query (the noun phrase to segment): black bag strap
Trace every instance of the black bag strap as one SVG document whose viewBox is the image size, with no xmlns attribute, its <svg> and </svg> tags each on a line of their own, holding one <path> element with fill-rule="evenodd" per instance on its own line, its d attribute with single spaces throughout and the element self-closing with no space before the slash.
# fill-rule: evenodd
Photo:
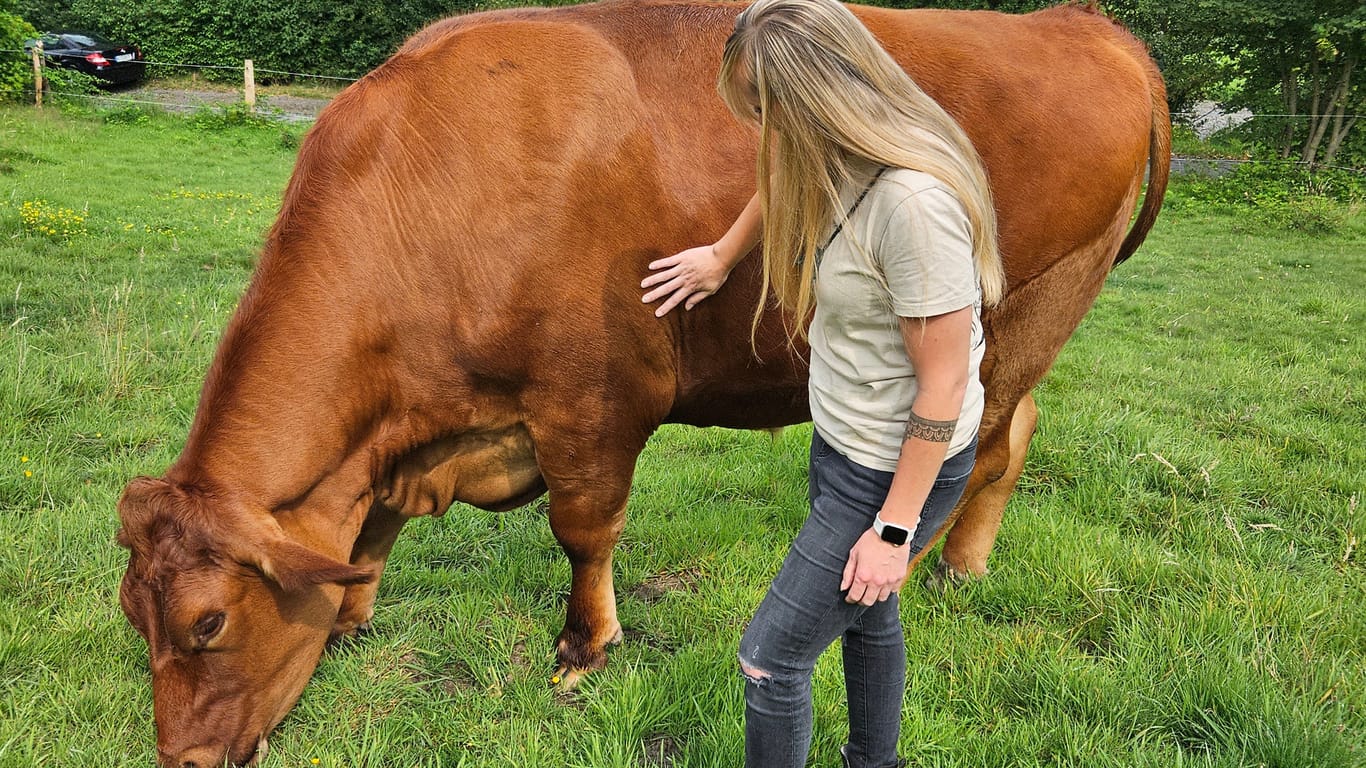
<svg viewBox="0 0 1366 768">
<path fill-rule="evenodd" d="M 881 166 L 869 181 L 860 194 L 847 211 L 844 217 L 838 223 L 826 242 L 816 250 L 816 265 L 818 269 L 824 253 L 840 233 L 845 222 L 850 219 L 876 183 L 888 168 L 887 166 Z M 796 266 L 800 268 L 803 260 L 799 254 L 795 262 Z"/>
</svg>

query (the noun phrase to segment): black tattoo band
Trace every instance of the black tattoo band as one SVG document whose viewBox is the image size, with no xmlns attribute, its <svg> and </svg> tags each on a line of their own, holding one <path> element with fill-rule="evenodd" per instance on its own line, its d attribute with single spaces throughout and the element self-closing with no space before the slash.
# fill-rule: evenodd
<svg viewBox="0 0 1366 768">
<path fill-rule="evenodd" d="M 957 419 L 942 421 L 926 419 L 911 411 L 905 433 L 905 439 L 918 438 L 929 442 L 944 443 L 950 442 L 955 430 Z"/>
</svg>

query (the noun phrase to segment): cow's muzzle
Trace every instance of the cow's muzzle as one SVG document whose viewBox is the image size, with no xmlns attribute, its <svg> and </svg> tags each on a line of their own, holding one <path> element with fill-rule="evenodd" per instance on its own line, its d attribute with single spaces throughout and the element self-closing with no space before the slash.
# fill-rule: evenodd
<svg viewBox="0 0 1366 768">
<path fill-rule="evenodd" d="M 226 749 L 216 746 L 202 746 L 185 749 L 177 754 L 158 747 L 158 763 L 161 768 L 218 768 L 226 763 L 236 768 L 240 766 L 248 768 L 256 765 L 266 754 L 269 746 L 266 736 L 262 734 L 254 745 L 241 750 L 239 754 L 229 755 Z"/>
</svg>

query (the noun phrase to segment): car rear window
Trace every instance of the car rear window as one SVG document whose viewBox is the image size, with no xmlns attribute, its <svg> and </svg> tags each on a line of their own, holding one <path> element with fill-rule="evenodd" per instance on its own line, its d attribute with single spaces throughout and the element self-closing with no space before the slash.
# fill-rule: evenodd
<svg viewBox="0 0 1366 768">
<path fill-rule="evenodd" d="M 67 34 L 62 37 L 74 47 L 100 47 L 110 45 L 109 41 L 97 35 L 89 34 Z"/>
</svg>

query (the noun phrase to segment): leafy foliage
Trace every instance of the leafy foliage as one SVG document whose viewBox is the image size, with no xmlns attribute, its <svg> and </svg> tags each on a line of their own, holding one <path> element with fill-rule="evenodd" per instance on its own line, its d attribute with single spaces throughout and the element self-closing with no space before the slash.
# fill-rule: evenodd
<svg viewBox="0 0 1366 768">
<path fill-rule="evenodd" d="M 50 95 L 65 96 L 89 94 L 96 92 L 98 79 L 90 75 L 76 70 L 45 66 L 43 70 L 44 86 L 45 92 Z"/>
<path fill-rule="evenodd" d="M 33 86 L 32 68 L 27 54 L 17 53 L 23 49 L 25 41 L 37 35 L 34 28 L 20 17 L 8 11 L 8 3 L 0 3 L 0 50 L 0 82 L 0 101 L 15 101 L 24 99 Z"/>
<path fill-rule="evenodd" d="M 1366 162 L 1366 145 L 1351 138 L 1357 115 L 1366 110 L 1366 92 L 1357 69 L 1366 55 L 1366 6 L 1358 0 L 1171 0 L 1172 11 L 1186 16 L 1185 28 L 1206 30 L 1207 58 L 1222 58 L 1226 63 L 1225 80 L 1241 83 L 1231 102 L 1267 114 L 1286 114 L 1286 118 L 1258 122 L 1261 142 L 1275 148 L 1278 157 L 1331 164 L 1340 154 Z"/>
<path fill-rule="evenodd" d="M 1225 214 L 1246 217 L 1244 226 L 1254 228 L 1267 227 L 1319 235 L 1336 234 L 1366 200 L 1366 177 L 1352 172 L 1323 168 L 1311 172 L 1303 166 L 1285 163 L 1266 162 L 1242 164 L 1231 173 L 1221 177 L 1182 176 L 1169 188 L 1165 203 L 1174 212 L 1212 211 Z"/>
<path fill-rule="evenodd" d="M 384 61 L 408 36 L 431 21 L 454 12 L 478 9 L 482 5 L 474 0 L 399 0 L 393 3 L 376 0 L 285 0 L 167 0 L 155 3 L 130 3 L 125 0 L 75 0 L 69 4 L 38 0 L 25 0 L 31 20 L 40 27 L 75 26 L 93 28 L 108 36 L 140 44 L 152 61 L 182 64 L 239 65 L 243 59 L 253 59 L 258 69 L 341 76 L 360 76 Z"/>
</svg>

